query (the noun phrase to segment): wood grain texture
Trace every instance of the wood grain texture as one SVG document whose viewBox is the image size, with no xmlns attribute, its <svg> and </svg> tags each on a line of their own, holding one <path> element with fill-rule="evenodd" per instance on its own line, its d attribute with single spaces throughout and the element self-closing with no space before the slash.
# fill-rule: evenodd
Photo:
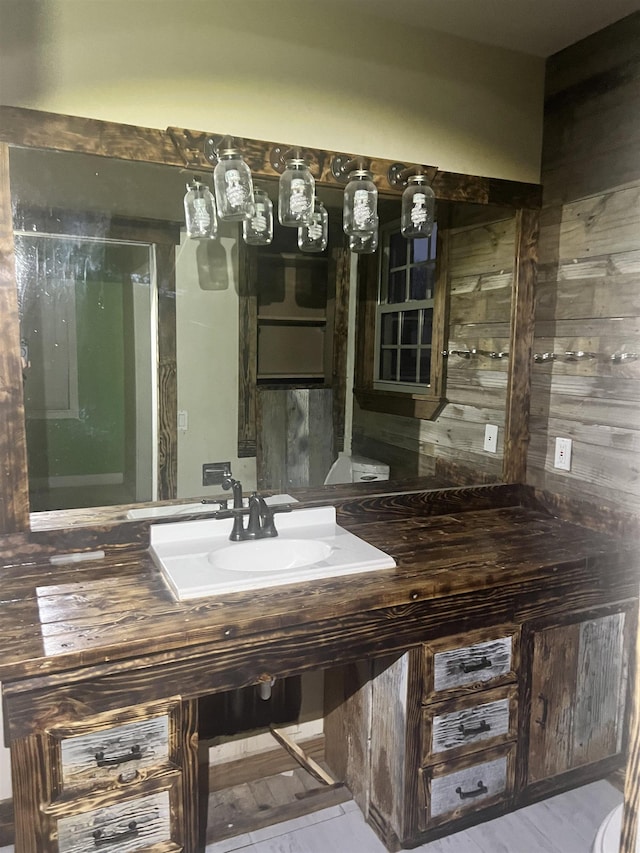
<svg viewBox="0 0 640 853">
<path fill-rule="evenodd" d="M 524 695 L 522 724 L 526 731 L 529 744 L 528 761 L 523 761 L 519 772 L 526 773 L 526 783 L 533 792 L 548 790 L 545 781 L 553 777 L 574 778 L 591 762 L 602 762 L 623 755 L 624 745 L 623 735 L 626 717 L 624 704 L 628 687 L 628 668 L 631 655 L 631 639 L 635 630 L 635 605 L 621 601 L 617 606 L 588 610 L 561 618 L 550 618 L 531 623 L 527 628 L 523 644 L 525 662 L 532 660 L 532 679 Z M 603 665 L 592 666 L 596 660 Z"/>
<path fill-rule="evenodd" d="M 96 848 L 96 842 L 113 845 L 117 845 L 117 849 L 123 853 L 131 853 L 144 847 L 160 844 L 171 840 L 171 822 L 169 796 L 167 791 L 117 803 L 110 806 L 59 819 L 56 828 L 58 853 L 87 853 Z"/>
<path fill-rule="evenodd" d="M 4 571 L 0 623 L 0 678 L 3 683 L 6 731 L 21 767 L 15 772 L 14 791 L 21 811 L 36 815 L 39 802 L 53 803 L 46 819 L 37 822 L 16 818 L 16 835 L 29 853 L 46 848 L 55 819 L 77 814 L 68 800 L 55 803 L 54 752 L 44 733 L 57 728 L 70 729 L 94 718 L 101 727 L 127 710 L 167 700 L 168 685 L 180 694 L 180 747 L 175 758 L 175 810 L 183 809 L 184 850 L 195 851 L 198 824 L 196 702 L 201 695 L 256 683 L 267 673 L 285 675 L 409 652 L 409 678 L 403 714 L 406 750 L 411 759 L 403 765 L 388 753 L 386 767 L 390 777 L 408 793 L 401 804 L 387 801 L 395 816 L 391 822 L 377 802 L 370 802 L 369 817 L 395 845 L 406 831 L 413 840 L 418 832 L 422 709 L 421 649 L 425 642 L 437 652 L 492 641 L 522 622 L 619 601 L 637 596 L 637 555 L 632 544 L 558 520 L 539 510 L 513 503 L 530 492 L 507 486 L 448 491 L 420 493 L 344 499 L 339 508 L 341 523 L 395 556 L 399 566 L 393 570 L 288 587 L 285 592 L 257 591 L 184 603 L 174 602 L 148 555 L 141 548 L 95 564 L 36 565 Z M 460 821 L 477 810 L 464 804 L 433 818 L 425 832 L 436 832 L 453 815 Z M 162 783 L 163 771 L 151 770 L 135 789 L 146 796 Z M 118 792 L 106 791 L 83 803 L 83 808 L 102 808 L 119 799 Z M 494 791 L 481 805 L 489 815 L 513 802 Z M 479 762 L 479 752 L 462 756 L 447 771 L 457 772 Z M 511 742 L 481 754 L 488 762 L 512 753 Z M 472 684 L 454 688 L 463 697 L 478 687 Z M 507 792 L 512 791 L 511 759 L 507 759 Z M 488 684 L 514 677 L 503 673 Z M 433 768 L 433 779 L 448 774 Z M 383 713 L 372 713 L 372 719 L 385 720 Z M 383 682 L 388 668 L 381 664 Z"/>
<path fill-rule="evenodd" d="M 498 452 L 490 454 L 482 451 L 485 425 L 491 423 L 505 427 L 505 403 L 509 389 L 507 374 L 510 348 L 509 326 L 513 287 L 516 219 L 501 212 L 479 223 L 475 221 L 449 229 L 441 225 L 438 233 L 436 305 L 434 309 L 433 353 L 448 351 L 448 358 L 433 360 L 430 396 L 385 394 L 373 389 L 375 310 L 378 270 L 371 260 L 361 263 L 356 394 L 360 408 L 354 415 L 354 446 L 358 452 L 390 463 L 392 476 L 408 476 L 433 472 L 439 459 L 464 463 L 467 469 L 477 471 L 477 482 L 503 479 L 503 437 L 507 429 L 500 429 Z"/>
<path fill-rule="evenodd" d="M 517 736 L 517 689 L 512 685 L 492 689 L 439 703 L 430 704 L 423 712 L 423 764 L 432 764 L 453 758 L 510 740 L 515 740 Z"/>
<path fill-rule="evenodd" d="M 222 133 L 172 127 L 164 131 L 13 107 L 3 106 L 0 112 L 0 141 L 62 151 L 74 151 L 134 160 L 143 160 L 177 166 L 190 166 L 202 171 L 212 170 L 214 165 L 204 155 L 204 144 L 207 137 L 222 137 Z M 528 201 L 531 206 L 540 205 L 541 193 L 539 185 L 440 171 L 436 175 L 434 166 L 425 166 L 431 176 L 435 175 L 432 186 L 437 199 L 519 206 Z M 286 151 L 295 144 L 244 138 L 242 145 L 244 156 L 255 177 L 276 179 L 280 176 L 269 161 L 272 150 Z M 336 155 L 351 157 L 362 155 L 305 148 L 310 160 L 310 167 L 318 185 L 337 185 L 331 174 L 331 162 Z M 390 185 L 386 176 L 394 161 L 377 158 L 367 158 L 376 183 L 388 195 L 401 195 L 403 188 Z"/>
<path fill-rule="evenodd" d="M 333 390 L 329 388 L 271 388 L 260 386 L 258 390 L 257 448 L 258 487 L 288 493 L 293 488 L 321 486 L 333 460 Z"/>
<path fill-rule="evenodd" d="M 177 494 L 177 377 L 176 330 L 175 255 L 175 246 L 168 244 L 157 244 L 156 249 L 158 286 L 158 500 L 174 499 Z"/>
<path fill-rule="evenodd" d="M 331 668 L 325 672 L 324 718 L 325 752 L 327 764 L 336 777 L 344 781 L 362 812 L 367 813 L 369 802 L 369 789 L 367 778 L 370 759 L 369 726 L 362 721 L 370 719 L 372 706 L 371 685 L 372 664 L 367 661 L 359 661 L 344 666 Z M 345 740 L 344 735 L 348 731 L 352 734 Z"/>
<path fill-rule="evenodd" d="M 622 820 L 620 848 L 619 853 L 635 853 L 637 841 L 639 836 L 640 798 L 640 632 L 636 627 L 635 642 L 635 659 L 631 674 L 632 693 L 629 729 L 629 744 L 624 787 L 624 802 Z"/>
<path fill-rule="evenodd" d="M 421 773 L 424 809 L 420 826 L 424 832 L 450 821 L 456 821 L 470 813 L 476 813 L 499 803 L 508 801 L 514 790 L 515 776 L 515 749 L 513 744 L 505 744 L 496 748 L 467 756 L 454 762 L 424 768 Z"/>
<path fill-rule="evenodd" d="M 612 362 L 615 353 L 637 353 L 640 337 L 637 277 L 640 266 L 640 163 L 637 155 L 640 132 L 639 88 L 640 64 L 636 47 L 640 17 L 637 13 L 559 53 L 548 63 L 542 169 L 545 194 L 539 241 L 540 276 L 537 297 L 534 352 L 562 354 L 567 351 L 593 352 L 596 356 L 577 362 L 562 359 L 532 366 L 530 441 L 526 480 L 540 490 L 638 514 L 639 504 L 637 483 L 640 404 L 638 392 L 640 361 Z M 565 475 L 553 469 L 553 448 L 555 436 L 567 436 L 574 442 L 572 471 Z"/>
<path fill-rule="evenodd" d="M 243 241 L 239 241 L 238 280 L 238 303 L 239 307 L 238 332 L 238 457 L 251 457 L 256 455 L 257 407 L 257 254 L 246 246 Z"/>
<path fill-rule="evenodd" d="M 9 151 L 6 145 L 0 144 L 0 437 L 0 452 L 2 460 L 0 471 L 0 531 L 4 533 L 27 530 L 29 526 L 29 509 L 25 426 L 24 417 L 22 368 L 20 353 L 20 337 L 15 269 L 13 231 L 9 176 Z"/>
<path fill-rule="evenodd" d="M 423 651 L 424 682 L 424 702 L 430 702 L 475 692 L 480 689 L 515 682 L 519 666 L 519 629 L 513 625 L 500 625 L 495 623 L 490 627 L 475 632 L 455 633 L 447 637 L 425 644 Z"/>
<path fill-rule="evenodd" d="M 534 308 L 539 217 L 537 211 L 521 210 L 516 213 L 516 245 L 513 294 L 511 303 L 509 381 L 507 392 L 505 419 L 505 442 L 503 476 L 504 482 L 524 482 L 526 478 L 526 462 L 529 437 L 528 420 L 530 404 L 530 373 L 532 361 L 534 326 Z"/>
</svg>

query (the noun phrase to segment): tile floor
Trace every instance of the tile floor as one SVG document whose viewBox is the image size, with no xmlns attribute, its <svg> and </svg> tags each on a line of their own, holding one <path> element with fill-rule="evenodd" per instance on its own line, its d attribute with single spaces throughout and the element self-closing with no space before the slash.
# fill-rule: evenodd
<svg viewBox="0 0 640 853">
<path fill-rule="evenodd" d="M 416 853 L 591 853 L 591 846 L 598 827 L 604 818 L 622 799 L 620 792 L 606 781 L 599 781 L 522 809 L 514 813 L 416 848 Z M 235 850 L 244 853 L 385 853 L 385 848 L 367 825 L 353 801 L 302 817 L 209 845 L 206 853 L 230 853 Z M 0 853 L 14 853 L 14 847 L 3 847 Z"/>
</svg>

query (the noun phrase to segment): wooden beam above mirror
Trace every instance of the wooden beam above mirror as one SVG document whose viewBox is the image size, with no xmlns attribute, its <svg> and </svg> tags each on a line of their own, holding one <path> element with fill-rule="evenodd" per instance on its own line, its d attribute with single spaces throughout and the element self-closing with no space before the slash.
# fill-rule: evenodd
<svg viewBox="0 0 640 853">
<path fill-rule="evenodd" d="M 160 130 L 79 117 L 62 115 L 8 106 L 0 106 L 0 141 L 15 145 L 60 151 L 82 153 L 119 159 L 148 162 L 192 169 L 196 171 L 211 171 L 215 165 L 206 155 L 207 140 L 221 138 L 224 134 L 174 127 Z M 420 167 L 431 180 L 437 200 L 500 205 L 516 208 L 539 208 L 541 204 L 541 189 L 539 185 L 437 170 L 433 165 L 403 163 L 406 168 Z M 389 170 L 398 164 L 394 161 L 357 154 L 309 148 L 303 148 L 309 160 L 312 173 L 320 186 L 338 187 L 342 184 L 333 175 L 331 166 L 335 159 L 366 157 L 380 193 L 384 195 L 401 195 L 403 187 L 389 183 Z M 242 143 L 243 154 L 255 178 L 278 179 L 279 173 L 273 165 L 293 144 L 243 138 Z"/>
</svg>

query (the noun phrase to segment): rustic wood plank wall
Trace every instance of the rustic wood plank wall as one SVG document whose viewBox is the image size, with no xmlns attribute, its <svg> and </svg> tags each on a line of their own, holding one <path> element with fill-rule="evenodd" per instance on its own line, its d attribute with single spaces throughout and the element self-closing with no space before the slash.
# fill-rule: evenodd
<svg viewBox="0 0 640 853">
<path fill-rule="evenodd" d="M 390 462 L 392 476 L 428 475 L 436 471 L 437 464 L 453 462 L 475 473 L 477 483 L 501 479 L 508 368 L 508 357 L 492 358 L 481 354 L 464 357 L 450 353 L 446 367 L 446 396 L 448 403 L 434 421 L 413 419 L 356 409 L 354 416 L 354 449 Z M 515 243 L 515 217 L 502 218 L 453 227 L 449 233 L 449 286 L 450 292 L 448 350 L 459 351 L 508 352 Z M 498 452 L 494 454 L 483 451 L 484 429 L 487 422 L 499 426 Z"/>
<path fill-rule="evenodd" d="M 333 460 L 333 400 L 331 388 L 280 388 L 258 387 L 256 428 L 257 440 L 258 488 L 286 492 L 293 487 L 314 486 L 322 485 Z"/>
<path fill-rule="evenodd" d="M 640 508 L 640 222 L 640 13 L 635 14 L 548 59 L 542 180 L 545 195 L 541 223 L 534 354 L 554 353 L 557 358 L 533 364 L 527 482 L 547 491 L 633 511 Z M 553 468 L 555 437 L 567 437 L 573 440 L 571 472 L 563 472 Z M 574 361 L 566 352 L 592 353 Z"/>
</svg>

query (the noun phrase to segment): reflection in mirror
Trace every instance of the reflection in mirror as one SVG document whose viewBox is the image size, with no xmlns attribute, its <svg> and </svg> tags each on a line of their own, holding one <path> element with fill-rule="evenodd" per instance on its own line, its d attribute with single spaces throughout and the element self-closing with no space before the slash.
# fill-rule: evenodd
<svg viewBox="0 0 640 853">
<path fill-rule="evenodd" d="M 152 390 L 156 384 L 156 360 L 151 356 L 155 349 L 156 310 L 152 245 L 57 234 L 38 229 L 37 233 L 16 231 L 15 240 L 31 508 L 35 511 L 74 506 L 95 506 L 156 499 L 155 457 L 157 425 L 154 415 Z"/>
<path fill-rule="evenodd" d="M 262 461 L 261 488 L 284 489 L 290 485 L 321 484 L 333 459 L 333 339 L 335 267 L 330 250 L 310 257 L 297 251 L 297 229 L 277 228 L 273 246 L 246 248 L 238 238 L 238 225 L 221 223 L 217 240 L 190 240 L 185 236 L 183 198 L 192 173 L 179 168 L 36 149 L 10 148 L 10 165 L 24 370 L 31 511 L 102 506 L 217 494 L 221 489 L 202 485 L 202 465 L 226 459 L 247 490 L 257 487 L 256 449 Z M 326 418 L 314 447 L 298 432 L 301 453 L 308 458 L 284 469 L 280 457 L 290 452 L 291 438 L 276 421 L 293 403 Z M 238 432 L 239 396 L 254 394 L 247 442 Z M 252 327 L 239 329 L 239 307 L 250 305 L 255 315 Z M 256 356 L 252 371 L 238 371 L 238 350 Z M 341 244 L 340 215 L 332 210 L 332 246 Z M 273 433 L 273 440 L 256 439 L 256 418 Z M 341 189 L 322 193 L 329 206 L 341 202 Z M 276 180 L 262 183 L 273 196 L 277 191 Z M 246 270 L 245 285 L 240 281 L 240 266 Z"/>
<path fill-rule="evenodd" d="M 296 250 L 296 229 L 277 229 L 273 247 L 246 247 L 238 237 L 238 225 L 222 223 L 216 240 L 198 241 L 185 237 L 183 199 L 193 172 L 173 166 L 14 147 L 10 149 L 11 182 L 20 296 L 31 500 L 33 510 L 207 497 L 221 489 L 202 485 L 202 465 L 227 459 L 246 490 L 258 487 L 286 491 L 288 486 L 321 484 L 343 441 L 348 449 L 353 427 L 355 451 L 386 461 L 398 476 L 432 475 L 434 458 L 461 461 L 480 474 L 478 482 L 499 478 L 500 459 L 479 456 L 477 436 L 485 421 L 503 424 L 508 361 L 455 358 L 449 365 L 447 382 L 450 402 L 436 422 L 389 415 L 373 406 L 367 389 L 359 396 L 351 422 L 352 395 L 347 379 L 346 342 L 354 338 L 356 301 L 354 292 L 355 258 L 344 249 L 340 206 L 342 189 L 321 189 L 321 198 L 330 210 L 330 246 L 325 254 L 304 257 Z M 514 241 L 513 210 L 439 202 L 438 228 L 449 233 L 451 304 L 445 339 L 449 349 L 507 349 Z M 382 222 L 399 217 L 398 198 L 379 199 Z M 292 441 L 287 416 L 306 428 Z M 278 181 L 266 179 L 261 184 L 275 199 Z M 369 287 L 377 288 L 377 256 L 373 258 Z M 294 465 L 280 464 L 295 446 Z"/>
<path fill-rule="evenodd" d="M 184 181 L 180 170 L 146 164 L 124 163 L 91 156 L 13 148 L 9 151 L 26 423 L 30 502 L 32 511 L 131 503 L 175 496 L 175 430 L 170 425 L 175 409 L 175 307 L 166 305 L 167 297 L 175 304 L 175 248 L 180 240 L 180 220 Z"/>
</svg>

